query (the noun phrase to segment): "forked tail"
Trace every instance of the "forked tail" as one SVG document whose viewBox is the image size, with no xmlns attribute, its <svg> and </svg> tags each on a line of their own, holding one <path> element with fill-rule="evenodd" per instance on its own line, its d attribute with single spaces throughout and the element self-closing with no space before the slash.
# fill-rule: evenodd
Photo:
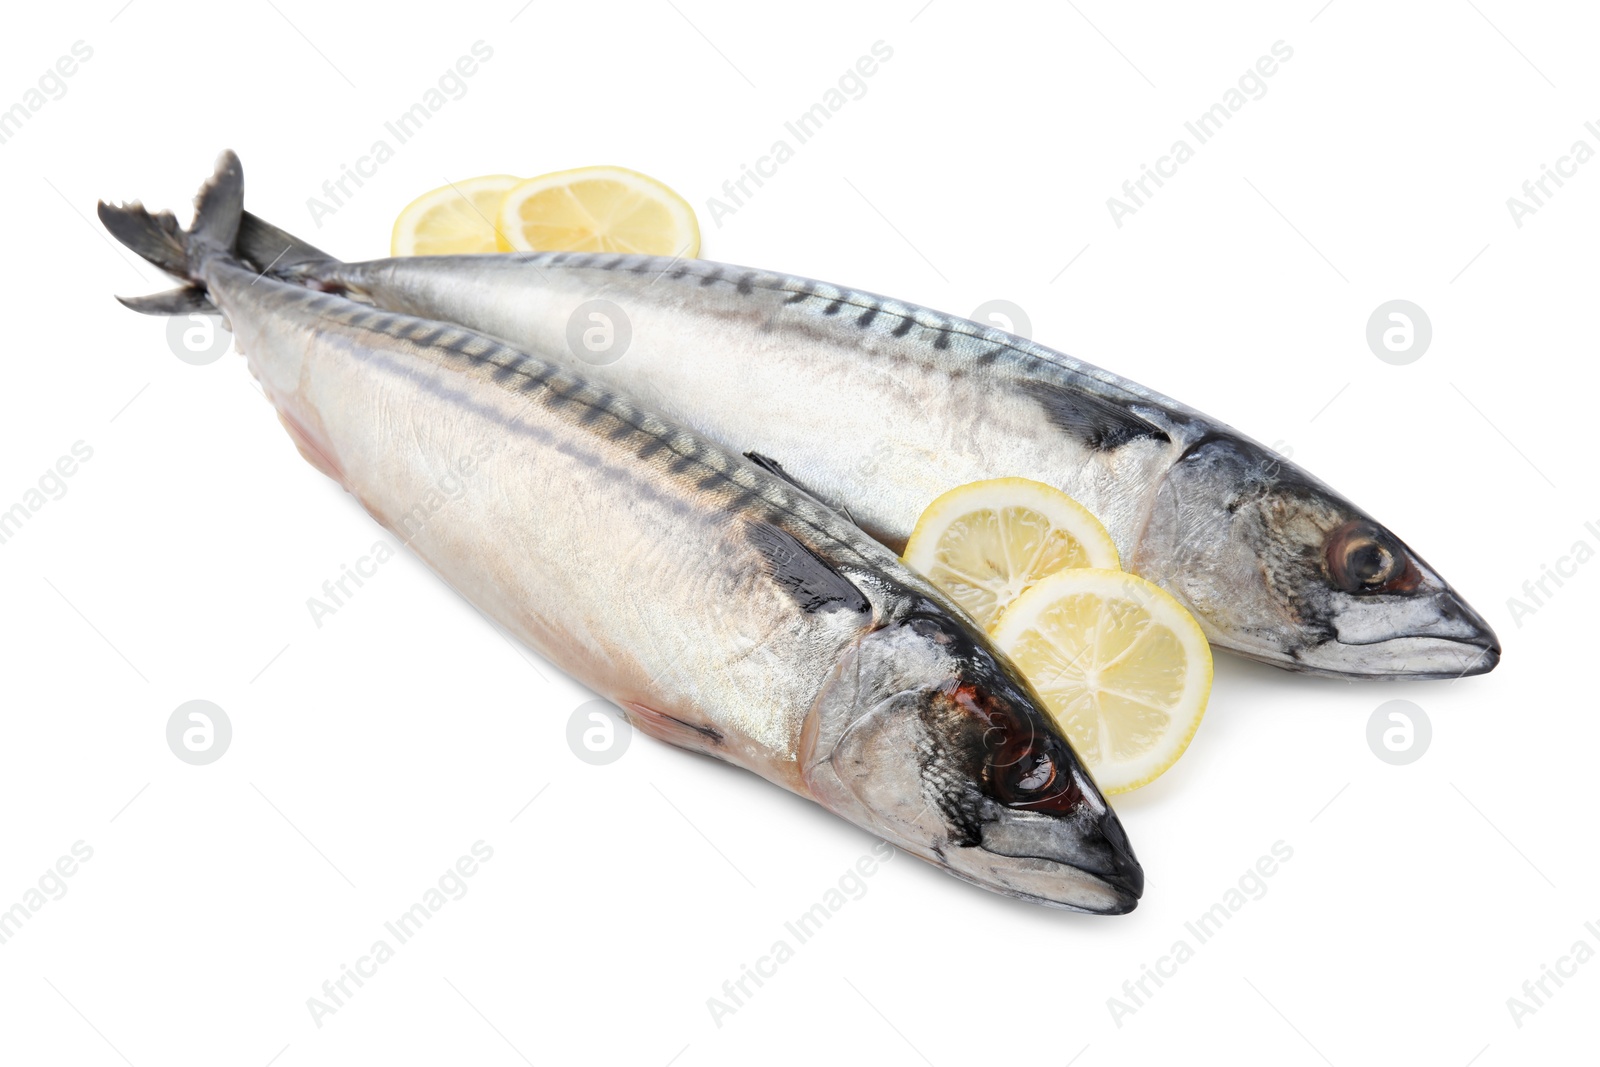
<svg viewBox="0 0 1600 1067">
<path fill-rule="evenodd" d="M 112 236 L 153 264 L 186 283 L 175 290 L 143 297 L 116 299 L 134 311 L 156 315 L 179 315 L 215 309 L 206 292 L 204 270 L 206 263 L 218 258 L 235 261 L 242 217 L 243 182 L 241 165 L 233 151 L 224 151 L 219 157 L 215 172 L 197 194 L 195 222 L 185 231 L 169 211 L 151 213 L 138 202 L 117 206 L 100 201 L 97 214 Z"/>
</svg>

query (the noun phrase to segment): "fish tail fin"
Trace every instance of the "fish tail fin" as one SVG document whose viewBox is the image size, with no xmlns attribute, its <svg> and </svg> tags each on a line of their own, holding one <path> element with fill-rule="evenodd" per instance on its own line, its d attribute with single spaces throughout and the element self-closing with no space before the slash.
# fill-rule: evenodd
<svg viewBox="0 0 1600 1067">
<path fill-rule="evenodd" d="M 141 297 L 116 297 L 119 303 L 131 310 L 144 314 L 167 316 L 180 316 L 199 313 L 215 312 L 216 308 L 207 295 L 206 290 L 202 286 L 188 285 L 165 292 Z"/>
<path fill-rule="evenodd" d="M 101 222 L 117 240 L 156 266 L 188 284 L 165 294 L 119 300 L 131 309 L 145 314 L 172 315 L 215 309 L 207 295 L 203 275 L 205 264 L 218 257 L 233 261 L 242 217 L 243 178 L 240 162 L 231 150 L 220 155 L 214 173 L 197 194 L 195 220 L 186 231 L 169 211 L 150 212 L 139 202 L 116 206 L 100 201 L 97 211 Z"/>
<path fill-rule="evenodd" d="M 340 260 L 256 216 L 244 212 L 237 245 L 240 256 L 257 270 L 290 280 L 312 280 L 325 271 L 342 265 Z"/>
</svg>

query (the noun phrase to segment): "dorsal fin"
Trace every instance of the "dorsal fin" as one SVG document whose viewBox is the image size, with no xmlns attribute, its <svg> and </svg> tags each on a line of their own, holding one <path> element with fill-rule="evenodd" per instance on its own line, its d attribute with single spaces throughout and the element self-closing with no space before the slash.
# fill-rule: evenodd
<svg viewBox="0 0 1600 1067">
<path fill-rule="evenodd" d="M 753 464 L 778 478 L 824 507 L 842 514 L 855 524 L 854 516 L 844 506 L 835 504 L 825 499 L 814 490 L 802 483 L 785 469 L 777 460 L 754 451 L 747 451 L 742 454 Z"/>
<path fill-rule="evenodd" d="M 782 466 L 777 460 L 754 451 L 747 451 L 742 454 L 755 465 L 778 477 L 793 486 L 804 489 Z"/>
</svg>

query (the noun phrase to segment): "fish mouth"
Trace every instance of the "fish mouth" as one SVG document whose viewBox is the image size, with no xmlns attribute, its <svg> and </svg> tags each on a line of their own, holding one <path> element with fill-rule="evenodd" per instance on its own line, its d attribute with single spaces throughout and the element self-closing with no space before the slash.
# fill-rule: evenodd
<svg viewBox="0 0 1600 1067">
<path fill-rule="evenodd" d="M 1109 810 L 1098 816 L 1064 821 L 1040 816 L 1035 813 L 1003 809 L 1000 816 L 984 824 L 979 846 L 943 856 L 946 866 L 957 875 L 990 888 L 1049 907 L 1096 914 L 1125 914 L 1135 909 L 1144 889 L 1144 874 L 1117 816 Z"/>
<path fill-rule="evenodd" d="M 1115 915 L 1133 911 L 1144 889 L 1144 874 L 1120 822 L 1081 767 L 1069 768 L 1079 800 L 1071 812 L 1051 812 L 1010 806 L 983 792 L 976 780 L 960 785 L 944 798 L 934 798 L 896 772 L 907 763 L 908 755 L 926 747 L 927 736 L 917 732 L 918 717 L 909 711 L 926 702 L 926 694 L 906 691 L 876 705 L 874 713 L 856 720 L 832 741 L 827 757 L 812 759 L 820 731 L 813 727 L 802 744 L 803 775 L 811 796 L 830 810 L 962 880 L 987 890 L 1047 907 L 1094 914 Z"/>
<path fill-rule="evenodd" d="M 1444 581 L 1425 569 L 1421 587 L 1409 595 L 1350 602 L 1332 615 L 1332 638 L 1318 646 L 1292 652 L 1298 668 L 1330 676 L 1394 679 L 1456 678 L 1487 673 L 1496 667 L 1501 657 L 1501 644 L 1491 625 Z"/>
<path fill-rule="evenodd" d="M 1422 679 L 1457 678 L 1487 673 L 1497 666 L 1501 656 L 1501 647 L 1492 632 L 1480 639 L 1454 639 L 1420 635 L 1408 635 L 1365 644 L 1341 643 L 1341 668 L 1316 668 L 1314 657 L 1308 656 L 1302 661 L 1320 673 L 1344 677 L 1399 679 Z"/>
<path fill-rule="evenodd" d="M 959 619 L 941 628 L 921 614 L 905 624 L 877 629 L 843 658 L 816 701 L 798 745 L 801 773 L 809 795 L 829 810 L 964 881 L 990 891 L 1049 907 L 1095 914 L 1122 914 L 1134 909 L 1143 890 L 1144 875 L 1121 824 L 1085 768 L 1008 663 L 992 659 Z M 1046 759 L 1051 772 L 1047 784 L 1022 788 L 1010 768 L 1038 769 Z M 889 673 L 889 685 L 864 686 L 877 672 Z"/>
<path fill-rule="evenodd" d="M 1360 627 L 1345 627 L 1338 619 L 1338 642 L 1344 655 L 1364 676 L 1395 678 L 1455 678 L 1486 673 L 1496 667 L 1501 657 L 1501 643 L 1490 625 L 1447 585 L 1423 595 L 1409 610 L 1412 625 L 1391 636 L 1365 635 Z"/>
</svg>

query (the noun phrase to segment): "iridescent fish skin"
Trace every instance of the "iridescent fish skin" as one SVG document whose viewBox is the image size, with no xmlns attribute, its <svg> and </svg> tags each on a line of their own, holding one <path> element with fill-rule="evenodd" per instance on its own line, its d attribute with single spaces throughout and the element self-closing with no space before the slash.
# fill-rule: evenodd
<svg viewBox="0 0 1600 1067">
<path fill-rule="evenodd" d="M 453 324 L 390 313 L 274 279 L 240 265 L 233 251 L 243 184 L 236 159 L 225 153 L 190 230 L 141 208 L 101 205 L 100 216 L 119 239 L 188 284 L 174 293 L 124 301 L 142 312 L 177 314 L 212 305 L 226 315 L 240 351 L 305 458 L 333 479 L 469 601 L 584 684 L 617 703 L 641 732 L 746 768 L 967 881 L 999 893 L 1054 907 L 1109 915 L 1133 909 L 1144 878 L 1117 817 L 1025 681 L 956 607 L 836 512 L 765 470 L 575 372 Z"/>
<path fill-rule="evenodd" d="M 1229 427 L 1152 390 L 1012 334 L 901 301 L 778 273 L 702 261 L 562 253 L 421 257 L 344 263 L 248 216 L 240 243 L 250 260 L 306 284 L 349 293 L 385 308 L 460 323 L 579 369 L 731 449 L 768 456 L 799 483 L 844 510 L 883 544 L 900 550 L 926 504 L 957 484 L 1018 475 L 1057 486 L 1091 509 L 1109 529 L 1127 568 L 1162 585 L 1193 611 L 1213 645 L 1294 671 L 1350 677 L 1455 677 L 1492 670 L 1501 651 L 1493 629 L 1427 563 L 1380 523 L 1311 475 Z M 596 299 L 619 308 L 631 338 L 626 351 L 588 351 L 589 342 L 625 328 L 614 311 L 593 319 Z"/>
</svg>

